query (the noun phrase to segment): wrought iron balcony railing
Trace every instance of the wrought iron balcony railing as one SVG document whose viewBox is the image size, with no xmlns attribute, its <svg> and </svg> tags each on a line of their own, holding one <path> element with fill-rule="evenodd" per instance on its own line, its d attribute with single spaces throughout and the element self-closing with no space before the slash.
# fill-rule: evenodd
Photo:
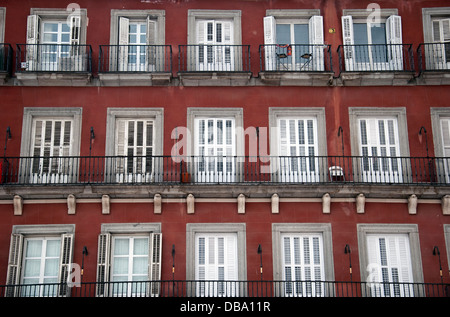
<svg viewBox="0 0 450 317">
<path fill-rule="evenodd" d="M 12 68 L 13 54 L 13 50 L 11 45 L 6 43 L 0 43 L 0 72 L 5 72 L 9 74 L 11 74 Z"/>
<path fill-rule="evenodd" d="M 44 156 L 40 157 L 5 157 L 2 162 L 1 173 L 1 181 L 2 185 L 77 184 L 138 184 L 169 183 L 218 184 L 222 183 L 237 184 L 249 183 L 320 184 L 337 182 L 355 184 L 394 184 L 443 186 L 450 184 L 450 158 L 410 157 L 329 156 L 257 156 L 210 157 L 200 156 L 179 157 L 165 156 L 53 156 L 55 157 Z"/>
<path fill-rule="evenodd" d="M 339 66 L 340 72 L 346 71 L 361 72 L 383 72 L 414 71 L 414 60 L 412 46 L 411 44 L 372 44 L 370 45 L 340 45 L 337 50 L 339 58 Z"/>
<path fill-rule="evenodd" d="M 263 71 L 290 72 L 330 72 L 333 70 L 332 63 L 331 45 L 317 45 L 287 44 L 283 45 L 275 44 L 270 45 L 260 45 L 259 49 L 260 61 L 260 70 Z"/>
<path fill-rule="evenodd" d="M 450 71 L 450 42 L 445 43 L 422 43 L 418 46 L 417 50 L 418 58 L 419 63 L 418 64 L 420 71 L 432 70 L 433 71 Z"/>
<path fill-rule="evenodd" d="M 100 45 L 99 50 L 99 72 L 116 72 L 151 73 L 172 72 L 172 47 L 169 45 Z"/>
<path fill-rule="evenodd" d="M 16 59 L 16 72 L 92 72 L 92 49 L 90 45 L 51 44 L 17 44 Z"/>
<path fill-rule="evenodd" d="M 250 72 L 250 45 L 211 45 L 203 44 L 201 45 L 179 45 L 179 72 Z"/>
<path fill-rule="evenodd" d="M 163 281 L 157 281 L 93 282 L 87 282 L 67 284 L 56 283 L 12 285 L 0 285 L 0 297 L 125 297 L 265 297 L 269 298 L 288 297 L 331 297 L 335 298 L 362 297 L 374 297 L 378 298 L 395 297 L 450 297 L 450 284 L 438 283 L 416 283 L 382 282 L 308 281 L 301 280 L 291 281 L 242 281 L 167 280 Z"/>
</svg>

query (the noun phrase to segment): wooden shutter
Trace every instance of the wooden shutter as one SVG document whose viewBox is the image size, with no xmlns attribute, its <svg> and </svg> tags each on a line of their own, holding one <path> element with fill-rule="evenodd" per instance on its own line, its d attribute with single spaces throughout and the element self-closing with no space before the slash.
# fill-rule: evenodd
<svg viewBox="0 0 450 317">
<path fill-rule="evenodd" d="M 150 245 L 149 256 L 149 280 L 151 281 L 150 292 L 150 296 L 159 296 L 160 292 L 161 270 L 162 244 L 162 233 L 151 233 L 150 236 L 150 240 L 149 247 Z"/>
<path fill-rule="evenodd" d="M 441 132 L 442 138 L 443 152 L 443 156 L 446 157 L 450 157 L 450 118 L 442 118 L 441 121 Z"/>
<path fill-rule="evenodd" d="M 342 21 L 342 25 L 343 41 L 344 49 L 345 69 L 348 71 L 353 71 L 355 67 L 354 62 L 355 64 L 355 57 L 354 40 L 353 21 L 352 16 L 342 16 L 341 21 Z"/>
<path fill-rule="evenodd" d="M 80 45 L 81 31 L 81 17 L 76 15 L 70 17 L 70 44 L 73 45 Z"/>
<path fill-rule="evenodd" d="M 118 45 L 117 59 L 118 67 L 118 71 L 126 71 L 128 68 L 128 56 L 129 34 L 129 19 L 125 17 L 119 17 L 119 22 Z"/>
<path fill-rule="evenodd" d="M 388 54 L 389 60 L 391 64 L 390 69 L 393 70 L 403 70 L 403 55 L 402 38 L 402 34 L 401 17 L 397 15 L 391 15 L 386 21 L 386 35 L 388 47 Z"/>
<path fill-rule="evenodd" d="M 264 41 L 265 47 L 264 51 L 265 55 L 265 70 L 269 71 L 276 70 L 277 65 L 276 60 L 276 46 L 275 48 L 276 40 L 276 19 L 272 16 L 267 16 L 263 18 L 264 32 Z"/>
<path fill-rule="evenodd" d="M 26 56 L 26 61 L 27 65 L 26 69 L 29 71 L 33 71 L 38 70 L 38 60 L 39 56 L 38 51 L 39 53 L 38 47 L 40 36 L 40 30 L 41 20 L 38 15 L 29 15 L 27 19 L 27 39 L 26 43 L 27 45 L 25 54 Z"/>
<path fill-rule="evenodd" d="M 62 234 L 61 237 L 60 265 L 59 268 L 59 281 L 60 285 L 59 288 L 59 296 L 70 296 L 71 287 L 66 284 L 73 281 L 69 281 L 69 277 L 71 273 L 72 268 L 73 250 L 73 234 Z"/>
<path fill-rule="evenodd" d="M 309 20 L 309 40 L 312 47 L 311 53 L 313 54 L 312 58 L 313 62 L 312 61 L 314 71 L 323 71 L 324 69 L 325 51 L 325 47 L 323 46 L 324 42 L 323 25 L 323 16 L 312 16 Z"/>
<path fill-rule="evenodd" d="M 165 61 L 164 50 L 163 48 L 159 48 L 155 46 L 157 44 L 156 33 L 157 22 L 153 20 L 148 16 L 146 20 L 147 25 L 147 29 L 146 44 L 147 44 L 146 53 L 147 63 L 149 68 L 148 69 L 152 71 L 162 71 L 165 69 L 164 66 Z"/>
<path fill-rule="evenodd" d="M 97 275 L 96 296 L 108 296 L 108 288 L 109 290 L 108 284 L 110 276 L 110 264 L 111 236 L 109 233 L 99 234 L 98 241 L 97 268 Z"/>
<path fill-rule="evenodd" d="M 16 285 L 20 284 L 20 280 L 22 260 L 23 240 L 23 235 L 19 234 L 12 234 L 11 236 L 9 253 L 8 264 L 7 278 L 6 283 L 8 285 Z M 15 287 L 8 286 L 5 295 L 8 297 L 14 297 L 17 291 Z"/>
</svg>

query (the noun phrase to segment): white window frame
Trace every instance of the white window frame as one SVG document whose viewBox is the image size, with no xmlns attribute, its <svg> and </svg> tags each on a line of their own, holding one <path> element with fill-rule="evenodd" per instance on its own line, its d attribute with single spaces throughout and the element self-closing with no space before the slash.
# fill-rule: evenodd
<svg viewBox="0 0 450 317">
<path fill-rule="evenodd" d="M 431 70 L 435 69 L 442 70 L 450 70 L 450 56 L 447 56 L 447 61 L 445 61 L 446 53 L 446 45 L 450 45 L 450 44 L 437 44 L 440 42 L 436 42 L 433 35 L 433 22 L 437 20 L 444 20 L 450 19 L 450 7 L 436 7 L 432 8 L 422 8 L 423 33 L 425 45 L 426 44 L 433 46 L 429 49 L 425 48 L 424 56 L 427 70 Z"/>
<path fill-rule="evenodd" d="M 26 250 L 25 244 L 27 239 L 50 237 L 61 239 L 61 250 L 59 258 L 59 263 L 58 274 L 56 283 L 65 283 L 69 282 L 69 275 L 72 270 L 73 251 L 74 239 L 75 225 L 67 224 L 63 225 L 56 224 L 52 225 L 15 225 L 12 230 L 8 264 L 7 285 L 18 285 L 22 284 L 24 266 L 24 254 Z M 64 285 L 56 287 L 57 292 L 54 296 L 70 296 L 71 287 Z M 8 287 L 5 294 L 9 297 L 18 296 L 23 296 L 22 291 L 20 287 Z M 37 286 L 38 294 L 35 295 L 34 289 L 31 289 L 32 294 L 28 296 L 46 296 L 43 292 L 44 288 Z M 51 284 L 49 287 L 53 287 Z"/>
<path fill-rule="evenodd" d="M 403 44 L 402 35 L 402 27 L 401 18 L 398 14 L 398 9 L 380 9 L 377 18 L 379 17 L 381 21 L 370 21 L 372 11 L 355 9 L 345 9 L 341 18 L 344 49 L 345 71 L 390 71 L 403 70 L 403 46 L 395 44 Z M 369 62 L 357 62 L 355 53 L 353 23 L 362 22 L 367 24 L 386 23 L 386 45 L 393 45 L 386 51 L 387 62 L 377 62 L 373 60 L 371 56 L 372 52 L 368 46 L 369 58 Z"/>
<path fill-rule="evenodd" d="M 156 297 L 160 295 L 160 287 L 162 259 L 162 244 L 161 223 L 111 223 L 101 225 L 101 232 L 98 237 L 97 277 L 96 296 L 100 297 L 107 296 L 114 296 L 115 286 L 108 283 L 112 281 L 113 244 L 114 236 L 130 237 L 145 236 L 149 238 L 149 252 L 148 257 L 149 261 L 148 270 L 148 281 L 157 281 L 149 284 L 145 283 L 142 285 L 137 283 L 138 289 L 141 285 L 144 290 L 145 296 L 149 296 Z M 133 283 L 125 283 L 127 296 L 134 295 L 143 296 L 144 294 L 134 294 L 131 285 Z M 121 286 L 117 285 L 119 292 Z"/>
<path fill-rule="evenodd" d="M 5 25 L 6 11 L 6 7 L 0 7 L 0 43 L 4 43 L 5 37 Z"/>
<path fill-rule="evenodd" d="M 273 278 L 276 281 L 281 281 L 285 278 L 284 269 L 285 269 L 283 256 L 284 252 L 283 237 L 288 236 L 320 236 L 322 244 L 322 262 L 321 267 L 323 275 L 321 277 L 321 281 L 334 281 L 334 269 L 333 248 L 331 224 L 327 223 L 273 223 L 272 228 Z M 321 286 L 315 289 L 315 296 L 327 296 L 325 284 L 321 284 Z M 293 296 L 286 293 L 284 288 L 280 288 L 278 291 L 282 292 L 280 296 Z M 303 283 L 303 287 L 307 285 L 307 283 Z M 307 296 L 305 293 L 301 296 Z M 301 287 L 297 289 L 301 291 Z"/>
<path fill-rule="evenodd" d="M 349 116 L 351 143 L 351 154 L 355 157 L 360 157 L 361 153 L 361 142 L 359 124 L 359 118 L 385 118 L 387 117 L 396 118 L 399 144 L 399 150 L 398 157 L 409 157 L 410 155 L 406 113 L 406 108 L 402 107 L 349 107 Z M 360 160 L 352 160 L 357 166 L 353 166 L 354 180 L 363 182 L 366 181 L 375 181 L 381 179 L 372 177 L 364 178 L 363 159 Z M 403 176 L 412 174 L 407 172 L 411 167 L 409 163 L 402 161 L 399 164 L 398 172 L 400 176 L 388 181 L 406 182 L 410 181 Z"/>
<path fill-rule="evenodd" d="M 197 268 L 196 259 L 196 243 L 198 234 L 207 235 L 214 235 L 231 234 L 236 236 L 236 243 L 237 270 L 235 273 L 235 280 L 239 281 L 243 281 L 247 280 L 247 267 L 246 260 L 247 256 L 246 251 L 246 225 L 243 223 L 189 223 L 186 227 L 186 280 L 195 280 Z M 241 284 L 234 285 L 230 285 L 226 283 L 225 287 L 234 288 L 235 296 L 245 296 L 246 290 Z M 187 292 L 194 292 L 186 295 L 190 296 L 195 296 L 197 290 L 189 287 Z"/>
<path fill-rule="evenodd" d="M 320 14 L 320 10 L 296 10 L 272 9 L 266 11 L 266 16 L 263 20 L 264 33 L 265 55 L 265 71 L 324 71 L 325 53 L 324 39 L 323 22 L 323 18 Z M 276 39 L 276 25 L 279 24 L 309 24 L 309 44 L 312 49 L 308 53 L 307 57 L 294 58 L 298 55 L 295 51 L 296 46 L 292 47 L 292 43 L 283 43 L 285 47 L 279 46 Z M 297 44 L 307 44 L 305 43 L 294 43 Z M 288 62 L 283 61 L 287 58 Z"/>
<path fill-rule="evenodd" d="M 380 267 L 375 264 L 370 262 L 370 258 L 368 246 L 368 239 L 371 235 L 388 236 L 402 235 L 406 236 L 408 241 L 410 254 L 409 260 L 410 262 L 412 283 L 423 283 L 422 261 L 421 256 L 418 226 L 414 224 L 357 224 L 359 257 L 361 277 L 361 281 L 367 281 L 372 290 L 373 291 L 378 292 L 377 287 L 381 286 L 375 282 L 380 282 L 374 279 L 376 276 L 373 270 Z M 410 294 L 414 296 L 411 292 L 405 294 L 405 296 Z M 380 295 L 382 293 L 376 293 Z"/>
<path fill-rule="evenodd" d="M 80 155 L 81 134 L 82 112 L 82 108 L 50 107 L 25 107 L 23 118 L 20 157 L 33 157 L 34 132 L 33 127 L 36 119 L 51 120 L 58 119 L 71 120 L 73 124 L 71 126 L 71 135 L 70 156 L 76 157 Z M 33 177 L 27 180 L 23 179 L 22 181 L 41 182 L 52 182 L 52 180 L 56 182 L 71 182 L 77 180 L 77 173 L 70 173 L 70 177 L 56 178 L 52 177 L 57 175 L 49 175 L 49 177 L 36 179 Z M 24 160 L 21 164 L 21 177 L 27 178 L 32 176 L 29 170 L 26 169 L 30 167 L 30 162 Z M 78 161 L 74 159 L 71 159 L 73 172 L 78 171 Z"/>
<path fill-rule="evenodd" d="M 148 175 L 145 173 L 138 177 L 138 175 L 123 175 L 118 177 L 115 166 L 119 163 L 107 162 L 105 169 L 106 168 L 107 181 L 117 182 L 115 181 L 135 181 L 156 182 L 161 180 L 163 163 L 162 159 L 164 139 L 164 108 L 107 108 L 106 133 L 105 155 L 115 161 L 114 157 L 118 155 L 116 151 L 117 150 L 116 141 L 118 129 L 117 124 L 118 120 L 122 119 L 127 120 L 150 120 L 154 122 L 153 127 L 153 150 L 152 175 Z"/>
</svg>

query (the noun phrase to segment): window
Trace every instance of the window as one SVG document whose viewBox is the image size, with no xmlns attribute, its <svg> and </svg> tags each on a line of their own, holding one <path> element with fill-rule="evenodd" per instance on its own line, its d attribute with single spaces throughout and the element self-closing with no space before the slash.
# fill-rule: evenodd
<svg viewBox="0 0 450 317">
<path fill-rule="evenodd" d="M 356 157 L 353 163 L 354 175 L 354 179 L 359 181 L 366 182 L 394 183 L 411 181 L 406 176 L 412 174 L 407 171 L 411 168 L 407 160 L 401 158 L 404 157 L 409 157 L 409 149 L 408 142 L 403 140 L 408 140 L 408 136 L 406 124 L 406 112 L 405 108 L 391 108 L 383 107 L 377 108 L 349 107 L 352 155 Z"/>
<path fill-rule="evenodd" d="M 164 71 L 166 59 L 163 45 L 165 42 L 165 12 L 162 10 L 111 10 L 111 36 L 109 52 L 110 60 L 110 70 L 116 70 L 127 72 L 147 72 Z"/>
<path fill-rule="evenodd" d="M 283 281 L 283 287 L 278 289 L 283 293 L 276 295 L 289 296 L 300 296 L 304 297 L 311 296 L 315 297 L 322 296 L 327 296 L 325 284 L 319 282 L 334 280 L 331 227 L 331 224 L 316 224 L 312 223 L 292 224 L 277 223 L 272 225 L 272 229 L 274 262 L 274 280 Z"/>
<path fill-rule="evenodd" d="M 186 276 L 188 280 L 195 280 L 195 290 L 192 286 L 187 288 L 194 293 L 187 296 L 245 296 L 245 287 L 236 281 L 246 280 L 246 231 L 245 224 L 233 223 L 205 223 L 201 224 L 187 224 L 187 245 L 186 249 L 187 259 Z"/>
<path fill-rule="evenodd" d="M 188 15 L 188 51 L 186 52 L 188 63 L 188 68 L 198 71 L 235 71 L 240 70 L 243 66 L 239 60 L 243 55 L 241 44 L 241 12 L 238 10 L 189 10 Z"/>
<path fill-rule="evenodd" d="M 5 25 L 6 8 L 4 7 L 0 7 L 0 43 L 4 43 Z"/>
<path fill-rule="evenodd" d="M 11 245 L 8 264 L 7 285 L 14 285 L 6 288 L 6 295 L 12 297 L 16 296 L 39 297 L 70 296 L 70 288 L 67 284 L 71 270 L 71 266 L 73 253 L 74 225 L 28 226 L 24 226 L 14 226 L 11 238 Z"/>
<path fill-rule="evenodd" d="M 324 49 L 323 18 L 318 10 L 313 12 L 306 10 L 268 10 L 267 15 L 264 19 L 265 51 L 265 70 L 292 71 L 324 71 Z"/>
<path fill-rule="evenodd" d="M 143 108 L 139 109 L 131 108 L 109 108 L 107 111 L 107 136 L 106 155 L 110 157 L 109 161 L 107 165 L 108 180 L 114 182 L 137 183 L 154 182 L 159 180 L 162 175 L 162 170 L 163 164 L 161 156 L 163 152 L 163 109 L 159 108 Z"/>
<path fill-rule="evenodd" d="M 21 151 L 21 157 L 23 157 L 20 168 L 22 177 L 28 178 L 25 181 L 33 183 L 70 183 L 77 181 L 78 167 L 78 162 L 77 157 L 79 153 L 81 129 L 81 120 L 82 108 L 25 108 L 24 112 Z"/>
<path fill-rule="evenodd" d="M 32 14 L 28 16 L 27 23 L 27 40 L 26 52 L 21 54 L 26 54 L 26 69 L 30 71 L 87 71 L 88 67 L 88 61 L 87 50 L 83 47 L 86 37 L 86 32 L 87 18 L 85 9 L 80 9 L 78 14 L 69 15 L 66 10 L 50 10 L 32 9 Z"/>
<path fill-rule="evenodd" d="M 361 271 L 361 280 L 367 281 L 369 287 L 372 295 L 377 297 L 384 296 L 388 297 L 401 296 L 415 296 L 412 283 L 421 283 L 423 280 L 418 233 L 418 229 L 416 225 L 402 225 L 378 224 L 374 225 L 366 224 L 358 224 L 358 242 L 360 255 Z"/>
<path fill-rule="evenodd" d="M 434 69 L 443 70 L 450 69 L 450 8 L 422 8 L 423 16 L 425 48 L 425 60 L 427 69 Z"/>
<path fill-rule="evenodd" d="M 197 296 L 237 296 L 236 292 L 237 288 L 233 282 L 237 280 L 238 265 L 237 260 L 237 234 L 233 233 L 227 234 L 222 233 L 218 234 L 197 233 L 196 236 L 196 260 L 195 258 L 196 267 L 195 280 L 205 282 L 199 282 L 197 286 Z"/>
<path fill-rule="evenodd" d="M 243 148 L 244 141 L 243 130 L 243 113 L 241 108 L 188 108 L 188 127 L 189 131 L 193 131 L 191 144 L 188 144 L 188 152 L 195 156 L 195 165 L 193 169 L 196 181 L 201 182 L 231 182 L 236 181 L 238 177 L 243 176 L 236 172 L 240 170 L 238 165 L 243 158 L 244 153 Z"/>
<path fill-rule="evenodd" d="M 379 19 L 373 19 L 369 17 L 369 11 L 351 10 L 344 10 L 344 16 L 342 16 L 342 27 L 345 61 L 345 69 L 348 71 L 384 71 L 403 70 L 403 57 L 402 38 L 401 17 L 395 14 L 393 10 L 386 9 L 381 11 Z"/>
<path fill-rule="evenodd" d="M 437 181 L 442 182 L 450 182 L 450 113 L 450 109 L 445 107 L 441 108 L 431 107 L 431 113 L 433 136 L 433 140 L 435 156 L 435 166 L 430 164 L 431 168 L 436 168 L 436 173 L 432 173 L 438 176 Z"/>
<path fill-rule="evenodd" d="M 271 175 L 277 180 L 283 182 L 318 182 L 321 176 L 326 176 L 326 172 L 320 170 L 320 167 L 325 167 L 327 163 L 322 161 L 322 157 L 327 155 L 326 145 L 325 111 L 323 108 L 286 108 L 282 107 L 278 108 L 272 107 L 269 111 L 270 115 L 269 120 L 270 127 L 275 129 L 271 129 L 271 133 L 270 137 L 272 158 L 271 162 L 273 174 Z"/>
<path fill-rule="evenodd" d="M 160 232 L 160 225 L 154 224 L 106 224 L 102 226 L 102 232 L 99 236 L 98 251 L 97 276 L 97 296 L 158 296 L 160 287 L 158 282 L 161 278 L 161 250 L 162 236 Z"/>
</svg>

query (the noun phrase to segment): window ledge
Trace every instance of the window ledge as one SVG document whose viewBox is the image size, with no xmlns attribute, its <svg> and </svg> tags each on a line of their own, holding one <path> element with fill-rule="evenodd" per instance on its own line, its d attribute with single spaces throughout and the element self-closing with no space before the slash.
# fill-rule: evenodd
<svg viewBox="0 0 450 317">
<path fill-rule="evenodd" d="M 92 74 L 88 72 L 75 73 L 73 72 L 17 72 L 16 76 L 19 82 L 19 85 L 28 86 L 86 86 L 90 84 L 92 76 Z"/>
<path fill-rule="evenodd" d="M 424 72 L 423 70 L 417 80 L 417 84 L 424 85 L 450 85 L 450 70 L 443 70 L 437 71 L 429 70 L 425 70 Z"/>
<path fill-rule="evenodd" d="M 172 80 L 172 73 L 168 72 L 160 73 L 136 73 L 118 72 L 110 73 L 107 72 L 103 73 L 99 73 L 100 84 L 104 86 L 154 86 L 165 85 L 169 84 Z"/>
<path fill-rule="evenodd" d="M 276 72 L 260 72 L 259 75 L 262 82 L 272 85 L 283 86 L 329 86 L 333 84 L 333 80 L 334 72 L 304 72 L 306 71 L 298 72 Z"/>
<path fill-rule="evenodd" d="M 392 86 L 409 85 L 414 78 L 414 72 L 410 71 L 403 71 L 399 72 L 391 71 L 385 72 L 342 72 L 339 78 L 342 85 L 347 86 L 373 86 L 377 85 L 386 86 Z"/>
<path fill-rule="evenodd" d="M 245 86 L 249 83 L 252 76 L 252 72 L 219 72 L 214 71 L 210 72 L 182 72 L 178 73 L 180 81 L 183 86 Z"/>
</svg>

